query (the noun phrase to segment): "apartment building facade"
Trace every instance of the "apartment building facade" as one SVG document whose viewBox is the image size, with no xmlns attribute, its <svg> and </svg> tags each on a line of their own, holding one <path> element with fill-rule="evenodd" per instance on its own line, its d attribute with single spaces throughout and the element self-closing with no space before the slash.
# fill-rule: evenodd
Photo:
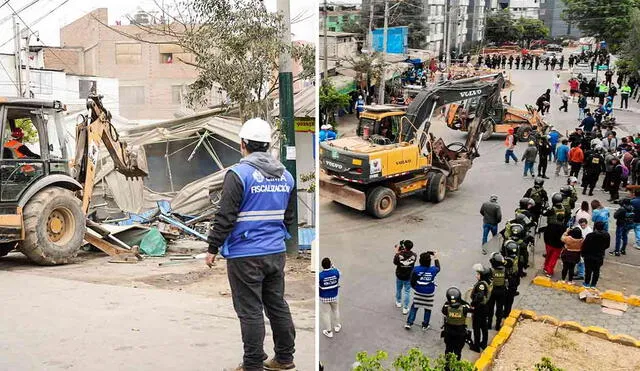
<svg viewBox="0 0 640 371">
<path fill-rule="evenodd" d="M 146 34 L 137 25 L 112 25 L 108 26 L 108 12 L 106 8 L 99 8 L 63 27 L 60 31 L 61 48 L 48 48 L 44 50 L 44 68 L 56 68 L 75 74 L 117 78 L 119 82 L 119 110 L 121 115 L 129 119 L 140 120 L 153 120 L 173 118 L 175 113 L 185 106 L 186 86 L 193 82 L 198 75 L 197 70 L 181 61 L 193 61 L 193 57 L 172 43 L 169 37 Z M 214 87 L 209 104 L 219 104 L 225 100 L 224 92 Z M 138 35 L 138 39 L 154 41 L 147 43 L 130 38 L 126 35 Z"/>
<path fill-rule="evenodd" d="M 324 29 L 324 22 L 326 22 L 328 31 L 337 32 L 343 32 L 344 30 L 343 26 L 346 24 L 353 24 L 361 22 L 361 10 L 360 5 L 335 4 L 333 5 L 327 5 L 326 10 L 326 17 L 322 16 L 320 18 L 320 29 Z M 320 14 L 325 13 L 325 7 L 321 2 L 320 7 Z"/>
<path fill-rule="evenodd" d="M 485 10 L 486 4 L 485 0 L 469 0 L 468 8 L 468 13 L 467 26 L 468 30 L 466 40 L 469 42 L 476 42 L 480 41 L 484 39 L 485 29 L 485 17 L 486 13 Z"/>
<path fill-rule="evenodd" d="M 436 56 L 444 50 L 444 41 L 446 32 L 445 23 L 446 0 L 423 0 L 422 4 L 423 12 L 423 20 L 426 24 L 428 31 L 425 49 L 431 51 Z"/>
<path fill-rule="evenodd" d="M 561 16 L 565 6 L 564 1 L 560 0 L 540 0 L 540 18 L 550 30 L 550 36 L 555 37 L 568 36 L 581 37 L 582 35 L 581 31 L 574 25 L 572 25 L 564 21 Z"/>
<path fill-rule="evenodd" d="M 509 9 L 515 19 L 524 18 L 539 19 L 540 7 L 540 0 L 487 0 L 487 7 L 492 11 L 497 11 L 503 9 Z"/>
</svg>

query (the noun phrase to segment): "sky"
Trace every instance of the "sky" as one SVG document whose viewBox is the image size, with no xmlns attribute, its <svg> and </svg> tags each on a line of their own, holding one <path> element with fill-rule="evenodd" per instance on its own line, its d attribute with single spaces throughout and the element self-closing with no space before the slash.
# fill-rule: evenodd
<svg viewBox="0 0 640 371">
<path fill-rule="evenodd" d="M 41 43 L 50 46 L 59 46 L 59 29 L 94 9 L 107 6 L 109 13 L 109 23 L 113 24 L 118 20 L 126 21 L 128 14 L 133 14 L 139 9 L 150 11 L 158 9 L 153 0 L 10 0 L 8 4 L 0 7 L 0 44 L 10 39 L 13 34 L 11 18 L 12 12 L 10 6 L 17 11 L 23 7 L 35 1 L 34 5 L 23 11 L 18 13 L 23 21 L 27 23 L 32 30 L 39 33 Z M 318 7 L 316 1 L 298 0 L 290 0 L 292 20 L 296 18 L 305 19 L 292 25 L 292 39 L 313 42 L 317 39 L 318 30 L 317 21 Z M 10 42 L 0 48 L 0 52 L 7 53 L 13 53 L 13 43 Z M 276 11 L 276 0 L 264 0 L 268 10 Z M 65 3 L 48 16 L 38 21 L 42 17 L 62 3 Z M 158 3 L 172 3 L 176 0 L 157 0 Z M 7 0 L 0 0 L 1 5 Z M 37 43 L 32 38 L 32 44 Z"/>
</svg>

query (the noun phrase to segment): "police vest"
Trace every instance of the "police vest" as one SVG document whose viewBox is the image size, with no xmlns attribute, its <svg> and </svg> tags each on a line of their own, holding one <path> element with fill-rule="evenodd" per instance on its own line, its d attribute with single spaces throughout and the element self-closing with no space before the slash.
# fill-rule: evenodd
<svg viewBox="0 0 640 371">
<path fill-rule="evenodd" d="M 600 85 L 599 88 L 599 92 L 602 93 L 608 93 L 609 89 L 610 88 L 606 85 Z"/>
<path fill-rule="evenodd" d="M 624 95 L 629 95 L 631 92 L 631 87 L 630 87 L 626 85 L 621 88 L 621 94 Z"/>
<path fill-rule="evenodd" d="M 553 207 L 553 214 L 548 216 L 547 220 L 548 224 L 563 224 L 565 217 L 565 211 L 564 207 L 559 208 Z"/>
<path fill-rule="evenodd" d="M 534 187 L 533 191 L 532 191 L 530 196 L 534 201 L 536 205 L 536 206 L 540 206 L 542 203 L 542 192 L 545 190 L 542 188 L 536 188 Z"/>
<path fill-rule="evenodd" d="M 494 268 L 496 269 L 492 269 L 493 279 L 493 288 L 504 287 L 506 286 L 506 274 L 504 269 L 500 269 Z"/>
<path fill-rule="evenodd" d="M 463 305 L 460 305 L 456 308 L 449 306 L 448 308 L 446 322 L 448 325 L 455 326 L 462 326 L 466 325 L 466 318 Z"/>
<path fill-rule="evenodd" d="M 515 257 L 507 259 L 511 259 L 512 263 L 510 267 L 509 265 L 506 270 L 505 269 L 507 276 L 511 277 L 517 274 L 518 270 L 518 266 L 519 260 L 517 254 Z"/>
<path fill-rule="evenodd" d="M 243 185 L 243 197 L 236 222 L 233 229 L 225 241 L 222 248 L 221 253 L 226 259 L 251 256 L 259 256 L 280 253 L 285 251 L 285 239 L 287 232 L 284 222 L 284 217 L 294 185 L 294 179 L 286 169 L 280 178 L 267 178 L 257 169 L 247 163 L 239 163 L 229 170 L 237 174 Z"/>
</svg>

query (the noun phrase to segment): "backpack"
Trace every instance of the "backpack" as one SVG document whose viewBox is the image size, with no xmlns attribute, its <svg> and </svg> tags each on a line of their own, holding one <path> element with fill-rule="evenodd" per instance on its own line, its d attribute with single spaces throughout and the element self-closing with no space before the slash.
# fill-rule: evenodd
<svg viewBox="0 0 640 371">
<path fill-rule="evenodd" d="M 621 162 L 619 166 L 620 166 L 622 170 L 622 177 L 624 178 L 628 178 L 629 174 L 629 169 L 622 163 Z"/>
<path fill-rule="evenodd" d="M 634 219 L 635 221 L 635 213 L 633 208 L 631 207 L 625 207 L 625 221 L 627 225 L 633 225 L 635 224 Z"/>
</svg>

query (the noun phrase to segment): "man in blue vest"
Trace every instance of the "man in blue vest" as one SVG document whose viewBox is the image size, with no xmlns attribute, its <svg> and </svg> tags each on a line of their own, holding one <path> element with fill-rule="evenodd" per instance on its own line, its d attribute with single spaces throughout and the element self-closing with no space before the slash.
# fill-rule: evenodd
<svg viewBox="0 0 640 371">
<path fill-rule="evenodd" d="M 356 102 L 356 114 L 357 118 L 359 118 L 361 113 L 364 111 L 365 102 L 361 94 L 359 97 L 358 95 L 358 99 Z"/>
<path fill-rule="evenodd" d="M 295 329 L 288 305 L 284 298 L 285 281 L 284 275 L 287 228 L 296 222 L 292 216 L 296 199 L 295 181 L 283 165 L 267 153 L 271 140 L 271 125 L 262 119 L 254 118 L 244 123 L 239 133 L 243 158 L 226 173 L 223 184 L 222 197 L 208 237 L 209 245 L 206 263 L 209 267 L 213 266 L 216 254 L 220 252 L 227 262 L 227 269 L 234 307 L 240 321 L 244 352 L 243 363 L 236 370 L 241 371 L 294 369 L 293 356 L 295 344 Z M 268 360 L 264 348 L 265 327 L 263 311 L 269 319 L 274 341 L 274 358 Z"/>
</svg>

